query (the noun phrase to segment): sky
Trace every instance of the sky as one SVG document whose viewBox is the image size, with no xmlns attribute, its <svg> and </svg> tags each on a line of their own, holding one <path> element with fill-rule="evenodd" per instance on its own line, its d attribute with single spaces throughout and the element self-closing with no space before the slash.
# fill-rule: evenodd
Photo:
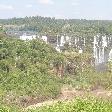
<svg viewBox="0 0 112 112">
<path fill-rule="evenodd" d="M 35 16 L 53 17 L 57 18 L 78 19 L 90 19 L 107 20 L 112 20 L 112 0 L 0 0 L 0 19 L 7 18 L 18 17 Z"/>
</svg>

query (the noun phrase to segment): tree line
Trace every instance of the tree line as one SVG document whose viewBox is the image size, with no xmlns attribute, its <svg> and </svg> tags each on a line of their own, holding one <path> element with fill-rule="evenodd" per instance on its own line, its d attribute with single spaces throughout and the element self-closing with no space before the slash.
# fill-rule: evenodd
<svg viewBox="0 0 112 112">
<path fill-rule="evenodd" d="M 7 19 L 2 19 L 0 20 L 0 24 L 3 24 L 5 26 L 6 30 L 13 30 L 24 31 L 22 30 L 31 31 L 35 31 L 39 33 L 39 34 L 50 35 L 62 35 L 66 34 L 72 36 L 76 35 L 80 36 L 85 35 L 85 36 L 89 35 L 88 37 L 92 35 L 94 35 L 98 33 L 108 34 L 112 34 L 112 21 L 108 20 L 94 20 L 78 19 L 58 19 L 47 17 L 35 16 L 37 17 L 32 16 L 34 17 L 17 18 Z"/>
</svg>

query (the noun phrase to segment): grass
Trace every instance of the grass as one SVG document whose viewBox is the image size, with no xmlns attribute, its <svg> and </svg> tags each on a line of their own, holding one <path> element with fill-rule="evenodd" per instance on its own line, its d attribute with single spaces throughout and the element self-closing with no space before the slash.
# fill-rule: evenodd
<svg viewBox="0 0 112 112">
<path fill-rule="evenodd" d="M 89 98 L 85 99 L 75 99 L 74 101 L 68 102 L 60 102 L 51 106 L 46 106 L 38 108 L 34 110 L 30 110 L 27 112 L 112 112 L 112 102 L 108 101 L 100 100 L 93 98 Z"/>
<path fill-rule="evenodd" d="M 89 98 L 82 99 L 78 98 L 73 100 L 74 101 L 61 102 L 61 101 L 57 103 L 50 106 L 46 106 L 48 105 L 42 107 L 38 107 L 35 109 L 31 109 L 27 110 L 23 109 L 24 110 L 12 107 L 0 106 L 0 112 L 112 112 L 112 101 L 102 100 L 103 99 L 98 99 L 91 97 Z"/>
<path fill-rule="evenodd" d="M 61 82 L 59 78 L 57 78 L 54 76 L 49 75 L 45 74 L 41 74 L 37 73 L 25 76 L 26 75 L 19 73 L 21 74 L 16 75 L 16 77 L 15 77 L 11 75 L 10 75 L 6 77 L 5 76 L 4 82 L 2 79 L 2 83 L 0 85 L 1 89 L 0 87 L 0 97 L 2 102 L 0 103 L 12 104 L 10 105 L 14 104 L 23 105 L 28 103 L 31 98 L 33 102 L 33 98 L 36 98 L 35 102 L 41 102 L 49 99 L 50 98 L 54 98 L 59 94 L 61 87 Z"/>
<path fill-rule="evenodd" d="M 0 112 L 21 112 L 23 111 L 19 108 L 13 107 L 9 106 L 11 107 L 0 105 Z"/>
<path fill-rule="evenodd" d="M 28 102 L 28 105 L 33 103 L 36 102 L 41 102 L 49 99 L 54 98 L 60 93 L 61 85 L 62 84 L 60 78 L 57 77 L 53 74 L 49 72 L 51 70 L 51 66 L 50 63 L 57 59 L 58 55 L 58 54 L 50 45 L 46 44 L 40 40 L 24 41 L 14 38 L 10 38 L 6 36 L 0 35 L 0 102 L 1 104 L 12 105 L 12 104 L 19 105 L 26 105 Z"/>
<path fill-rule="evenodd" d="M 73 75 L 64 77 L 63 82 L 63 83 L 71 85 L 75 88 L 78 89 L 82 89 L 86 90 L 97 89 L 99 87 L 103 88 L 104 89 L 111 90 L 112 88 L 112 73 L 108 72 L 104 72 L 103 74 L 103 72 L 99 73 L 94 71 L 95 70 L 87 70 L 89 71 L 85 71 L 82 73 L 78 73 L 77 75 Z"/>
<path fill-rule="evenodd" d="M 102 89 L 106 89 L 111 90 L 112 88 L 112 74 L 110 73 L 99 73 L 91 71 L 87 72 L 84 72 L 76 75 L 66 76 L 62 79 L 59 78 L 54 76 L 55 75 L 43 74 L 39 74 L 39 72 L 38 71 L 34 71 L 30 73 L 26 77 L 24 73 L 19 73 L 14 76 L 15 75 L 11 74 L 4 79 L 4 82 L 3 79 L 0 85 L 0 93 L 1 101 L 3 101 L 2 104 L 7 103 L 11 105 L 14 104 L 16 104 L 24 106 L 28 103 L 30 98 L 36 98 L 36 103 L 41 102 L 42 102 L 49 99 L 50 98 L 54 98 L 58 96 L 60 92 L 61 88 L 64 84 L 70 85 L 78 90 L 89 90 L 98 89 L 100 86 Z M 31 104 L 33 103 L 30 103 L 27 105 Z M 26 101 L 26 102 L 24 101 L 25 99 Z M 16 102 L 18 101 L 19 103 Z M 8 97 L 8 101 L 7 99 Z M 6 83 L 7 82 L 9 83 Z"/>
</svg>

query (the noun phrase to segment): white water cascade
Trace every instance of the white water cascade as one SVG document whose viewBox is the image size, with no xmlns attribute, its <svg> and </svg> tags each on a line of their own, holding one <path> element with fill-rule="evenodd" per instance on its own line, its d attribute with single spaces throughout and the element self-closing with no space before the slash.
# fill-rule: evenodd
<svg viewBox="0 0 112 112">
<path fill-rule="evenodd" d="M 82 37 L 75 37 L 73 38 L 72 36 L 72 38 L 68 36 L 59 36 L 57 35 L 56 47 L 55 47 L 58 52 L 61 52 L 63 49 L 64 45 L 66 42 L 69 43 L 70 46 L 73 46 L 71 45 L 75 46 L 75 50 L 76 49 L 80 52 L 78 53 L 82 53 L 86 51 L 85 50 L 88 41 L 89 42 L 93 42 L 93 52 L 95 61 L 94 64 L 95 62 L 95 66 L 106 65 L 107 62 L 111 59 L 112 59 L 112 39 L 111 35 L 103 35 L 99 34 L 95 36 L 94 35 L 94 40 L 92 37 L 91 39 L 87 41 L 87 39 Z M 91 43 L 90 44 L 92 45 Z"/>
<path fill-rule="evenodd" d="M 109 61 L 112 61 L 112 48 L 109 54 Z"/>
<path fill-rule="evenodd" d="M 59 38 L 57 34 L 57 44 L 55 48 L 58 52 L 61 52 L 60 47 Z"/>
<path fill-rule="evenodd" d="M 60 45 L 60 46 L 64 46 L 65 42 L 65 40 L 64 36 L 61 36 Z"/>
<path fill-rule="evenodd" d="M 95 64 L 96 66 L 98 63 L 98 50 L 97 52 L 98 46 L 97 37 L 95 35 L 94 39 L 94 43 L 93 41 L 94 47 L 93 48 L 94 52 Z"/>
<path fill-rule="evenodd" d="M 95 65 L 97 65 L 105 62 L 106 61 L 106 57 L 105 54 L 106 56 L 106 51 L 105 50 L 107 47 L 107 37 L 105 36 L 101 36 L 101 37 L 98 35 L 94 37 L 94 43 L 93 41 L 94 47 L 93 46 L 94 51 Z"/>
</svg>

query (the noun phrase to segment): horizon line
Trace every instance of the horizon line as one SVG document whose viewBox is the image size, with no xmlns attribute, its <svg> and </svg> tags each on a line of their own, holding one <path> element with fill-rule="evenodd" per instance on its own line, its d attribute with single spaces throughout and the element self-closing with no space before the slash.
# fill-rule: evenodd
<svg viewBox="0 0 112 112">
<path fill-rule="evenodd" d="M 94 21 L 112 21 L 112 19 L 99 19 L 95 18 L 95 19 L 90 18 L 92 19 L 82 18 L 66 18 L 68 17 L 62 18 L 58 18 L 54 16 L 55 17 L 51 16 L 45 16 L 35 15 L 33 15 L 31 16 L 18 17 L 15 17 L 17 16 L 6 18 L 0 18 L 0 20 L 7 20 L 14 19 L 14 18 L 18 19 L 22 18 L 23 19 L 27 17 L 29 18 L 30 17 L 38 17 L 49 18 L 53 19 L 53 18 L 57 20 L 61 20 L 59 19 L 64 20 L 81 20 Z"/>
</svg>

